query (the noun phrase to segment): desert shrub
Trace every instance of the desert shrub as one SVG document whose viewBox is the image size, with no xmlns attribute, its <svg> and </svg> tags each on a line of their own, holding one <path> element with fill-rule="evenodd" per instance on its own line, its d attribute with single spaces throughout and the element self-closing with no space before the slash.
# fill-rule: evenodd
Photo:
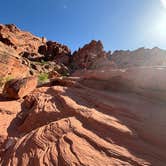
<svg viewBox="0 0 166 166">
<path fill-rule="evenodd" d="M 38 79 L 39 83 L 44 83 L 48 81 L 49 79 L 48 73 L 42 73 L 38 75 Z"/>
<path fill-rule="evenodd" d="M 41 60 L 41 65 L 49 64 L 48 63 L 48 61 Z"/>
<path fill-rule="evenodd" d="M 33 62 L 33 64 L 40 65 L 42 66 L 46 64 L 49 64 L 49 61 L 46 61 L 43 60 L 39 61 Z"/>
</svg>

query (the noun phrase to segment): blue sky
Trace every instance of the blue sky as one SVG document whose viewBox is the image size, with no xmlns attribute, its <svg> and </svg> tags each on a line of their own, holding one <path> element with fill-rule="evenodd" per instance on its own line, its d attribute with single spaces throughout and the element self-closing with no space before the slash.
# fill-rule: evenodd
<svg viewBox="0 0 166 166">
<path fill-rule="evenodd" d="M 100 40 L 102 41 L 106 50 L 127 49 L 135 49 L 139 47 L 146 47 L 150 48 L 156 46 L 166 49 L 166 5 L 164 6 L 164 0 L 12 0 L 1 0 L 1 6 L 0 23 L 14 23 L 22 29 L 29 31 L 38 36 L 45 36 L 49 40 L 54 40 L 67 45 L 73 50 L 75 50 L 87 43 L 93 39 Z"/>
</svg>

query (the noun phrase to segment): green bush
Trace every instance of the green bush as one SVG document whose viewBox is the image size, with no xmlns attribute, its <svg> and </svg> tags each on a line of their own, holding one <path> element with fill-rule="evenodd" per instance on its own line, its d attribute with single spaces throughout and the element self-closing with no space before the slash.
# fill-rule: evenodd
<svg viewBox="0 0 166 166">
<path fill-rule="evenodd" d="M 49 64 L 47 63 L 49 62 L 42 60 L 41 60 L 41 65 Z"/>
<path fill-rule="evenodd" d="M 48 73 L 42 73 L 38 75 L 38 79 L 39 83 L 44 83 L 48 81 L 49 80 L 48 76 L 49 78 Z"/>
<path fill-rule="evenodd" d="M 41 60 L 41 62 L 33 62 L 34 64 L 44 66 L 42 65 L 49 64 L 49 62 L 47 61 Z"/>
</svg>

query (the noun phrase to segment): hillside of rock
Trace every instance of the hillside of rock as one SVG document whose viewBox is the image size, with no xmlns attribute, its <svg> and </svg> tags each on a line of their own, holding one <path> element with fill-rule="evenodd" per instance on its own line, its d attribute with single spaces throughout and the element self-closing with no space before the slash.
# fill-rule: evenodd
<svg viewBox="0 0 166 166">
<path fill-rule="evenodd" d="M 144 48 L 140 48 L 136 50 L 132 51 L 116 51 L 111 54 L 110 60 L 113 61 L 114 61 L 118 68 L 138 67 L 142 66 L 146 67 L 147 66 L 166 66 L 166 51 L 156 47 L 155 48 L 149 49 Z"/>
<path fill-rule="evenodd" d="M 53 75 L 60 75 L 58 76 L 67 75 L 70 73 L 69 64 L 69 58 L 71 54 L 70 49 L 66 46 L 57 42 L 47 41 L 46 38 L 42 37 L 41 38 L 34 35 L 29 32 L 20 29 L 13 24 L 8 24 L 4 25 L 0 24 L 0 63 L 2 64 L 0 67 L 1 68 L 0 73 L 0 79 L 4 81 L 1 82 L 5 82 L 4 78 L 14 78 L 30 76 L 41 76 L 45 75 L 46 79 Z"/>
<path fill-rule="evenodd" d="M 42 45 L 43 42 L 41 38 L 35 36 L 29 32 L 23 31 L 21 30 L 13 24 L 9 24 L 3 25 L 1 23 L 0 28 L 0 41 L 9 46 L 14 48 L 17 52 L 19 54 L 24 52 L 33 53 L 37 53 L 38 49 L 39 46 Z"/>
</svg>

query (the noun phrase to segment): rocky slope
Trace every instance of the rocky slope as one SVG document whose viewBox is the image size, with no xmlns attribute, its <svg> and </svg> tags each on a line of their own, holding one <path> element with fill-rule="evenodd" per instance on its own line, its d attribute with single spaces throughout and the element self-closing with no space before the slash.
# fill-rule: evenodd
<svg viewBox="0 0 166 166">
<path fill-rule="evenodd" d="M 20 29 L 13 24 L 9 24 L 5 25 L 0 24 L 0 54 L 2 63 L 6 64 L 6 67 L 11 68 L 10 64 L 5 62 L 5 58 L 3 59 L 4 56 L 9 57 L 8 59 L 12 61 L 14 61 L 12 57 L 17 57 L 17 61 L 20 61 L 23 67 L 21 68 L 27 68 L 28 72 L 26 73 L 27 77 L 29 75 L 39 75 L 42 73 L 46 73 L 48 74 L 53 71 L 56 71 L 61 75 L 69 73 L 69 71 L 67 68 L 69 64 L 69 57 L 71 53 L 70 49 L 66 46 L 56 42 L 48 41 L 44 37 L 40 38 L 28 32 L 20 30 Z M 18 64 L 18 68 L 14 64 L 12 69 L 14 70 L 18 70 L 20 69 L 19 64 L 18 62 L 12 62 L 13 64 L 17 63 Z M 22 75 L 24 78 L 24 71 L 22 71 L 23 75 Z M 3 71 L 8 71 L 8 68 Z M 1 78 L 3 76 L 1 75 L 0 75 Z"/>
<path fill-rule="evenodd" d="M 136 50 L 132 51 L 116 51 L 111 55 L 110 60 L 114 61 L 118 68 L 138 67 L 141 66 L 166 66 L 166 51 L 156 47 L 151 49 L 140 48 Z"/>
<path fill-rule="evenodd" d="M 75 166 L 119 166 L 123 165 L 136 166 L 166 166 L 166 134 L 165 130 L 166 124 L 166 103 L 166 80 L 165 76 L 166 72 L 165 64 L 166 52 L 157 48 L 151 49 L 139 49 L 135 51 L 117 51 L 113 53 L 104 51 L 103 44 L 99 41 L 93 41 L 83 47 L 71 55 L 69 48 L 56 42 L 47 41 L 43 38 L 35 38 L 36 44 L 32 43 L 34 36 L 26 32 L 20 30 L 13 25 L 0 25 L 0 78 L 6 78 L 7 82 L 0 97 L 0 165 L 5 166 L 36 166 L 41 165 L 64 166 L 68 165 Z M 20 79 L 30 74 L 39 76 L 43 80 L 43 73 L 49 74 L 50 81 L 46 83 L 42 82 L 37 87 L 37 82 L 36 77 Z M 8 75 L 19 79 L 9 80 Z M 70 74 L 70 78 L 61 76 Z M 29 45 L 25 46 L 26 40 Z M 31 49 L 31 44 L 34 45 Z"/>
<path fill-rule="evenodd" d="M 0 41 L 9 46 L 14 48 L 17 52 L 19 54 L 24 53 L 22 52 L 27 52 L 31 54 L 32 53 L 37 53 L 38 51 L 38 47 L 43 43 L 46 41 L 42 41 L 42 39 L 38 37 L 37 37 L 30 33 L 25 31 L 20 30 L 20 29 L 13 24 L 2 25 L 1 23 L 0 28 Z"/>
</svg>

